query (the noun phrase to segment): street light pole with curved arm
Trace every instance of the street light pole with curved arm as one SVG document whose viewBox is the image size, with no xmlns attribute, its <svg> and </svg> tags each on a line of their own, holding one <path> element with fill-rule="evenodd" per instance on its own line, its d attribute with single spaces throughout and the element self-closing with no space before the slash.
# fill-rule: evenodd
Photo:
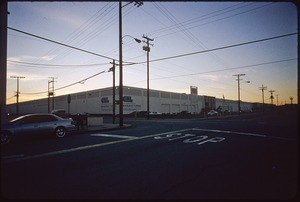
<svg viewBox="0 0 300 202">
<path fill-rule="evenodd" d="M 122 37 L 122 41 L 124 37 L 129 37 L 133 39 L 138 43 L 141 43 L 141 40 L 130 35 L 125 35 Z"/>
<path fill-rule="evenodd" d="M 119 126 L 122 127 L 123 125 L 123 73 L 122 54 L 122 16 L 122 2 L 123 1 L 119 0 L 119 66 L 120 69 L 119 74 L 120 79 L 119 80 Z M 144 2 L 139 1 L 134 1 L 134 5 L 138 7 L 144 4 L 142 3 Z M 133 3 L 133 1 L 130 2 L 123 6 L 124 7 L 131 3 Z M 126 36 L 125 34 L 124 38 Z"/>
</svg>

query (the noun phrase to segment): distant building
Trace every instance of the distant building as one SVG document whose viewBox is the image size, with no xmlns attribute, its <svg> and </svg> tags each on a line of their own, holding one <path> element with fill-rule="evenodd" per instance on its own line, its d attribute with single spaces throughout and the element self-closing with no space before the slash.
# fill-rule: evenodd
<svg viewBox="0 0 300 202">
<path fill-rule="evenodd" d="M 205 110 L 217 109 L 219 107 L 223 110 L 237 111 L 238 105 L 238 101 L 221 99 L 209 96 L 201 95 L 197 95 L 195 89 L 193 89 L 192 94 L 178 93 L 155 90 L 150 90 L 150 112 L 156 112 L 168 114 L 178 113 L 185 111 L 192 113 L 199 113 Z M 52 100 L 50 103 L 50 109 L 64 109 L 72 114 L 80 113 L 103 114 L 112 114 L 113 106 L 113 91 L 112 87 L 100 89 L 58 96 L 54 98 L 54 108 L 52 105 Z M 123 113 L 128 114 L 134 111 L 147 111 L 147 89 L 125 86 L 123 88 Z M 42 99 L 19 103 L 19 110 L 20 114 L 35 113 L 48 113 L 48 98 L 44 99 Z M 7 109 L 10 114 L 14 114 L 16 111 L 16 104 L 7 105 Z M 252 109 L 252 103 L 246 102 L 241 102 L 241 109 Z M 118 87 L 116 87 L 115 96 L 117 102 L 119 99 L 119 94 Z M 119 114 L 119 105 L 116 103 L 115 114 Z M 68 104 L 68 96 L 70 100 Z"/>
</svg>

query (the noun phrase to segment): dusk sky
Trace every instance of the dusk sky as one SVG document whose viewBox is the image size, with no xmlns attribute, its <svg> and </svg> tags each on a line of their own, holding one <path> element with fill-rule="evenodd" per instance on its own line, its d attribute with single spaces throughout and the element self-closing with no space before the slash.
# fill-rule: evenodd
<svg viewBox="0 0 300 202">
<path fill-rule="evenodd" d="M 153 38 L 150 54 L 150 60 L 163 58 L 208 50 L 264 39 L 290 34 L 297 33 L 297 8 L 293 3 L 273 2 L 144 2 L 143 6 L 137 7 L 132 3 L 123 8 L 123 62 L 143 63 L 129 66 L 124 66 L 123 75 L 124 86 L 146 88 L 147 66 L 145 62 L 147 58 L 143 47 L 145 43 L 136 43 L 129 35 L 144 40 L 143 35 Z M 262 102 L 262 92 L 258 89 L 263 85 L 268 87 L 265 93 L 265 103 L 271 103 L 269 90 L 274 90 L 274 104 L 277 104 L 276 95 L 278 96 L 278 104 L 290 103 L 290 96 L 294 96 L 293 103 L 297 103 L 298 74 L 297 41 L 298 34 L 288 36 L 240 46 L 163 60 L 150 62 L 150 89 L 184 93 L 190 93 L 190 86 L 198 86 L 198 94 L 228 99 L 237 100 L 237 87 L 236 74 L 246 74 L 241 82 L 241 101 Z M 48 83 L 49 77 L 55 77 L 55 90 L 82 80 L 103 71 L 107 71 L 84 82 L 54 92 L 56 96 L 112 86 L 112 73 L 108 71 L 111 66 L 112 60 L 65 47 L 51 42 L 8 29 L 7 68 L 7 103 L 14 103 L 17 81 L 10 76 L 24 76 L 20 81 L 20 102 L 47 97 Z M 118 2 L 8 2 L 8 27 L 16 29 L 105 56 L 119 60 L 119 38 Z M 119 74 L 116 70 L 116 85 L 119 86 Z M 123 2 L 124 6 L 129 2 Z"/>
</svg>

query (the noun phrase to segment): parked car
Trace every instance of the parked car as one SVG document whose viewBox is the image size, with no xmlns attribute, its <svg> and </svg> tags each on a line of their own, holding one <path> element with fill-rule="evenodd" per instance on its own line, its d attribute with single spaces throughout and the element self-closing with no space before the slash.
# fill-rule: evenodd
<svg viewBox="0 0 300 202">
<path fill-rule="evenodd" d="M 138 117 L 143 117 L 147 116 L 147 113 L 149 112 L 145 111 L 134 111 L 129 114 L 127 115 L 131 116 Z"/>
<path fill-rule="evenodd" d="M 24 115 L 12 120 L 7 124 L 2 127 L 1 132 L 1 144 L 5 144 L 10 142 L 12 138 L 19 136 L 29 135 L 33 135 L 37 134 L 42 135 L 48 133 L 54 134 L 59 138 L 65 137 L 66 133 L 76 129 L 76 128 L 72 119 L 64 119 L 53 114 L 30 114 L 28 115 Z"/>
<path fill-rule="evenodd" d="M 218 112 L 214 110 L 212 110 L 208 112 L 207 115 L 210 116 L 217 116 L 218 114 Z"/>
<path fill-rule="evenodd" d="M 157 112 L 150 112 L 149 115 L 161 115 L 161 113 Z"/>
<path fill-rule="evenodd" d="M 54 114 L 62 118 L 69 118 L 69 114 L 63 109 L 55 109 L 51 111 L 51 114 Z"/>
</svg>

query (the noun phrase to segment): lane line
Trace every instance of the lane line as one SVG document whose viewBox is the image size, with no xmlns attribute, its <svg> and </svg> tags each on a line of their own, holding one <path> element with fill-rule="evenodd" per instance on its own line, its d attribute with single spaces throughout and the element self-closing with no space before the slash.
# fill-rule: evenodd
<svg viewBox="0 0 300 202">
<path fill-rule="evenodd" d="M 128 139 L 136 139 L 140 137 L 130 136 L 120 135 L 106 134 L 92 134 L 89 136 L 104 137 L 111 137 L 115 138 Z"/>
<path fill-rule="evenodd" d="M 192 130 L 197 131 L 213 132 L 220 133 L 234 134 L 241 135 L 250 136 L 259 137 L 268 138 L 279 139 L 286 140 L 290 140 L 292 139 L 282 137 L 270 136 L 258 134 L 250 133 L 239 132 L 231 131 L 216 130 L 206 129 L 193 128 Z"/>
<path fill-rule="evenodd" d="M 12 159 L 8 162 L 14 162 L 28 160 L 44 157 L 54 156 L 55 155 L 68 153 L 78 151 L 95 148 L 119 143 L 126 142 L 143 139 L 151 137 L 159 136 L 160 135 L 164 135 L 172 133 L 182 132 L 191 130 L 194 128 L 190 128 L 181 130 L 167 132 L 156 134 L 154 134 L 146 136 L 135 138 L 126 139 L 115 141 L 103 143 L 96 144 L 92 145 L 82 146 L 69 149 L 60 150 L 52 152 L 43 153 L 29 156 L 26 156 L 22 158 L 14 159 Z"/>
</svg>

